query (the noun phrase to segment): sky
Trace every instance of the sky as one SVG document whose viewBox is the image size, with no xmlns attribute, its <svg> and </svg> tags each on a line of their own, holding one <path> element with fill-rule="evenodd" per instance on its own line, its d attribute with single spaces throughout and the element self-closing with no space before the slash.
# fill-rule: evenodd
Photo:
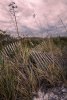
<svg viewBox="0 0 67 100">
<path fill-rule="evenodd" d="M 8 34 L 15 36 L 17 36 L 15 24 L 15 19 L 11 12 L 10 11 L 10 7 L 8 6 L 11 2 L 15 2 L 15 5 L 17 5 L 17 8 L 15 9 L 16 13 L 15 11 L 18 27 L 18 28 L 20 36 L 37 36 L 41 37 L 53 35 L 55 36 L 56 35 L 62 35 L 67 36 L 67 0 L 0 0 L 0 29 L 7 31 Z"/>
</svg>

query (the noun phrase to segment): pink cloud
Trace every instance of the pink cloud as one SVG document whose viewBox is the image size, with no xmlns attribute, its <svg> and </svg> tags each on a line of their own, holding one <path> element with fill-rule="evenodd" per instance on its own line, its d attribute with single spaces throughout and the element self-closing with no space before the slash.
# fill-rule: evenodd
<svg viewBox="0 0 67 100">
<path fill-rule="evenodd" d="M 66 8 L 67 10 L 67 4 L 66 6 L 67 1 L 65 0 L 14 0 L 18 7 L 17 19 L 19 27 L 22 25 L 25 25 L 31 28 L 38 29 L 39 25 L 44 26 L 42 27 L 46 27 L 47 26 L 47 22 L 48 20 L 48 24 L 53 24 L 53 25 L 57 23 L 58 19 L 59 21 L 58 15 L 60 15 L 60 16 L 66 24 L 67 20 L 66 21 L 67 15 L 66 13 L 67 11 Z M 6 25 L 6 23 L 2 23 L 1 21 L 0 28 L 4 27 L 2 28 L 8 28 L 8 26 L 14 25 L 10 23 L 11 22 L 11 18 L 8 11 L 9 11 L 8 5 L 10 2 L 10 0 L 1 0 L 0 3 L 0 20 L 3 21 L 8 22 Z M 35 14 L 35 18 L 33 18 L 33 14 Z"/>
</svg>

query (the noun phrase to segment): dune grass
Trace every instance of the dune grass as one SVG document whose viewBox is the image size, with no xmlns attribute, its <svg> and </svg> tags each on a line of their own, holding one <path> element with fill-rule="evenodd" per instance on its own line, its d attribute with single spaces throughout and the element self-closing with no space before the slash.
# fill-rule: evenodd
<svg viewBox="0 0 67 100">
<path fill-rule="evenodd" d="M 61 84 L 67 84 L 66 76 L 66 72 L 64 71 L 62 67 L 58 66 L 56 66 L 52 63 L 45 67 L 41 66 L 35 65 L 30 61 L 29 57 L 33 50 L 36 50 L 38 52 L 39 47 L 43 48 L 41 49 L 42 51 L 40 52 L 45 52 L 50 53 L 51 48 L 50 50 L 49 42 L 47 42 L 46 47 L 49 49 L 47 50 L 45 49 L 45 45 L 42 46 L 44 40 L 40 40 L 40 42 L 37 38 L 37 42 L 33 41 L 35 40 L 34 38 L 32 42 L 32 39 L 26 40 L 28 39 L 25 39 L 18 43 L 21 43 L 17 45 L 19 45 L 17 49 L 17 50 L 14 51 L 15 53 L 14 57 L 12 59 L 11 56 L 9 56 L 5 57 L 5 56 L 6 55 L 0 56 L 0 100 L 32 100 L 34 95 L 36 95 L 37 91 L 42 87 L 43 81 L 45 86 L 49 85 L 53 86 Z M 65 47 L 66 46 L 66 42 L 64 42 L 63 43 L 59 44 L 59 42 L 55 40 L 52 39 L 51 43 L 52 49 L 51 53 L 53 53 L 53 55 L 58 54 L 59 50 L 60 50 L 61 54 L 63 50 L 59 47 L 61 45 L 62 48 L 62 45 L 64 49 L 64 44 L 65 43 Z M 37 47 L 38 49 L 35 49 Z M 36 46 L 39 45 L 38 47 Z M 64 41 L 66 41 L 65 39 Z M 53 60 L 54 62 L 54 59 Z"/>
</svg>

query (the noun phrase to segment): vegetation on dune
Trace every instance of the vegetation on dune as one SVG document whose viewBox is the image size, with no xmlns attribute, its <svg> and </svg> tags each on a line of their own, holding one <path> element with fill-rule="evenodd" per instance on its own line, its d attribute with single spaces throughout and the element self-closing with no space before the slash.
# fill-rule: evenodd
<svg viewBox="0 0 67 100">
<path fill-rule="evenodd" d="M 52 54 L 51 55 L 50 52 L 51 48 L 50 48 L 48 39 L 37 38 L 33 38 L 15 39 L 8 36 L 11 39 L 7 39 L 4 45 L 3 46 L 3 42 L 6 36 L 0 42 L 1 47 L 0 52 L 0 86 L 0 99 L 7 100 L 32 100 L 33 96 L 37 94 L 36 93 L 38 90 L 43 84 L 47 87 L 52 86 L 59 85 L 64 83 L 66 86 L 67 82 L 66 77 L 66 72 L 59 62 L 57 64 L 57 61 L 55 61 L 60 59 L 56 59 L 56 60 L 52 58 Z M 51 53 L 53 53 L 53 55 L 57 56 L 61 54 L 62 53 L 62 55 L 66 52 L 67 44 L 67 38 L 63 38 L 57 37 L 59 38 L 51 38 L 50 41 L 52 48 L 52 49 Z M 60 52 L 61 52 L 61 53 L 57 53 Z M 45 55 L 46 52 L 46 57 Z M 50 62 L 49 60 L 50 58 Z"/>
</svg>

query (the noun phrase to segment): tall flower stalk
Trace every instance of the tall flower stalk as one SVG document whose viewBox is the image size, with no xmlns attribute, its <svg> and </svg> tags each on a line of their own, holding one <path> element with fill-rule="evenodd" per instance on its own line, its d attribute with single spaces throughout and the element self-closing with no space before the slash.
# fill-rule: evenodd
<svg viewBox="0 0 67 100">
<path fill-rule="evenodd" d="M 12 2 L 8 5 L 9 7 L 9 9 L 12 16 L 14 17 L 15 25 L 18 37 L 20 37 L 19 34 L 18 26 L 16 14 L 16 9 L 18 8 L 16 4 L 14 3 L 16 2 Z"/>
</svg>

